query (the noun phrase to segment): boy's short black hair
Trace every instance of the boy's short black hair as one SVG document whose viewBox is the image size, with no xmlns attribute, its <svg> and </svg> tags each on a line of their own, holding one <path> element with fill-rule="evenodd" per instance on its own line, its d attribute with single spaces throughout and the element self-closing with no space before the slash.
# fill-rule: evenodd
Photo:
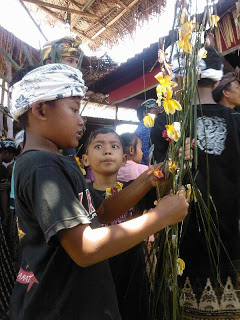
<svg viewBox="0 0 240 320">
<path fill-rule="evenodd" d="M 37 68 L 39 66 L 32 66 L 30 65 L 17 71 L 14 75 L 11 81 L 9 86 L 11 87 L 12 86 L 16 83 L 22 80 L 23 77 L 28 73 L 33 70 Z M 20 122 L 21 127 L 25 129 L 28 125 L 28 112 L 27 112 L 18 118 L 19 124 Z"/>
<path fill-rule="evenodd" d="M 107 128 L 102 127 L 102 128 L 97 129 L 92 132 L 86 142 L 84 146 L 84 151 L 87 155 L 88 149 L 88 148 L 91 142 L 95 139 L 98 134 L 105 134 L 112 133 L 117 136 L 121 143 L 123 149 L 124 151 L 124 147 L 123 142 L 121 138 L 113 129 Z"/>
<path fill-rule="evenodd" d="M 148 111 L 147 110 L 147 109 L 158 108 L 158 105 L 155 99 L 149 99 L 145 101 L 140 104 L 139 105 L 137 109 L 137 116 L 140 121 L 142 121 L 144 117 L 143 113 Z"/>
<path fill-rule="evenodd" d="M 133 147 L 134 149 L 134 153 L 136 152 L 138 140 L 139 138 L 136 134 L 132 133 L 124 133 L 120 135 L 121 138 L 123 143 L 124 149 L 124 153 L 128 153 L 128 149 L 129 147 Z"/>
</svg>

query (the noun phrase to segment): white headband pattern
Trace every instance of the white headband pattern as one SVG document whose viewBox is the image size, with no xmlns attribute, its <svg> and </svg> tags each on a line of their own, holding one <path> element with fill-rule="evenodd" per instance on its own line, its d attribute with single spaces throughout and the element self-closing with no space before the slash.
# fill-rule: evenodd
<svg viewBox="0 0 240 320">
<path fill-rule="evenodd" d="M 14 84 L 10 89 L 10 112 L 14 119 L 16 120 L 22 115 L 30 109 L 33 103 L 41 101 L 47 101 L 74 96 L 80 96 L 84 98 L 87 88 L 83 79 L 82 74 L 79 70 L 63 64 L 48 64 L 33 70 L 25 75 L 22 80 Z"/>
</svg>

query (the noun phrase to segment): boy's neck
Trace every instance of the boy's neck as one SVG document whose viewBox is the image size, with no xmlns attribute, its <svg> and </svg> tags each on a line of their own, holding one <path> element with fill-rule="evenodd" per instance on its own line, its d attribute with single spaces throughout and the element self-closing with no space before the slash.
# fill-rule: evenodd
<svg viewBox="0 0 240 320">
<path fill-rule="evenodd" d="M 52 142 L 46 139 L 35 134 L 34 132 L 26 130 L 26 143 L 24 148 L 22 152 L 24 152 L 30 150 L 39 150 L 51 152 L 56 153 L 60 153 L 58 147 Z"/>
<path fill-rule="evenodd" d="M 93 187 L 98 190 L 104 191 L 107 189 L 105 188 L 113 187 L 118 180 L 117 179 L 117 172 L 113 174 L 106 176 L 108 175 L 104 175 L 94 172 L 93 171 L 94 177 Z"/>
</svg>

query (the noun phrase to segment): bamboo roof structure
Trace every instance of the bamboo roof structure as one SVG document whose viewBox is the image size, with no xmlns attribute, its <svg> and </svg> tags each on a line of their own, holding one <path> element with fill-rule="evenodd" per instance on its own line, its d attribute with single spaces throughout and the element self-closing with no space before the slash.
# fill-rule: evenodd
<svg viewBox="0 0 240 320">
<path fill-rule="evenodd" d="M 103 45 L 104 45 L 110 48 L 116 45 L 120 39 L 122 39 L 128 34 L 132 36 L 135 30 L 137 25 L 149 19 L 150 16 L 160 14 L 165 5 L 166 0 L 20 0 L 21 3 L 27 8 L 34 18 L 36 17 L 36 9 L 44 12 L 46 21 L 52 26 L 57 20 L 64 24 L 69 23 L 72 32 L 76 33 L 81 38 L 83 43 L 88 43 L 91 50 L 95 51 Z"/>
</svg>

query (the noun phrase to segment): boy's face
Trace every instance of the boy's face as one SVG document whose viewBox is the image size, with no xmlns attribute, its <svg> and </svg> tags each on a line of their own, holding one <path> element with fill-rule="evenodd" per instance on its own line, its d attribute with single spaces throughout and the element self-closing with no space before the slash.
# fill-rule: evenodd
<svg viewBox="0 0 240 320">
<path fill-rule="evenodd" d="M 77 68 L 78 64 L 78 62 L 79 58 L 73 56 L 67 57 L 63 56 L 62 59 L 61 63 L 72 67 L 75 68 Z M 51 60 L 47 60 L 46 63 L 47 64 L 51 64 Z"/>
<path fill-rule="evenodd" d="M 84 123 L 79 113 L 81 97 L 69 97 L 55 100 L 55 104 L 53 105 L 46 103 L 45 109 L 44 134 L 46 135 L 43 137 L 52 142 L 59 147 L 64 149 L 77 147 L 79 139 L 81 138 L 83 133 Z"/>
<path fill-rule="evenodd" d="M 88 149 L 88 153 L 83 156 L 83 161 L 86 166 L 90 165 L 91 168 L 94 173 L 109 175 L 117 173 L 122 164 L 126 163 L 125 156 L 123 154 L 123 150 L 122 145 L 118 137 L 113 133 L 107 133 L 105 134 L 98 134 L 90 143 Z"/>
<path fill-rule="evenodd" d="M 63 55 L 62 59 L 62 63 L 72 67 L 75 68 L 77 68 L 78 64 L 78 58 L 76 57 L 71 56 L 69 57 L 64 57 Z"/>
</svg>

